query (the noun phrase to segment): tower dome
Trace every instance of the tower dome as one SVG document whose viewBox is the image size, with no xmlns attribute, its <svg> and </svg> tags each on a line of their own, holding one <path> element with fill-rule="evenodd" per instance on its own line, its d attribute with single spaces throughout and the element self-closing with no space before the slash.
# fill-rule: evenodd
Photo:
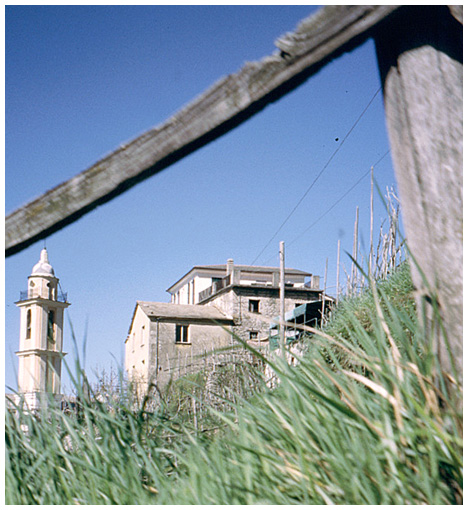
<svg viewBox="0 0 468 510">
<path fill-rule="evenodd" d="M 43 248 L 41 252 L 40 259 L 38 263 L 34 265 L 32 271 L 31 276 L 50 276 L 55 277 L 54 271 L 48 260 L 48 254 L 46 248 Z"/>
</svg>

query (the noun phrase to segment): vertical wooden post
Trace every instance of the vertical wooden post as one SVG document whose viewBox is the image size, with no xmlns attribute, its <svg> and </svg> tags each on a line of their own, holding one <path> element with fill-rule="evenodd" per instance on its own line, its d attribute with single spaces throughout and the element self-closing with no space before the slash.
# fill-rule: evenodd
<svg viewBox="0 0 468 510">
<path fill-rule="evenodd" d="M 279 246 L 280 254 L 280 310 L 280 323 L 279 327 L 281 350 L 284 346 L 285 336 L 285 328 L 284 324 L 285 316 L 285 262 L 284 241 L 281 241 Z"/>
<path fill-rule="evenodd" d="M 433 349 L 444 371 L 462 380 L 463 346 L 462 326 L 463 320 L 463 249 L 462 201 L 463 107 L 463 28 L 458 6 L 405 6 L 383 22 L 375 36 L 378 60 L 383 85 L 387 126 L 402 208 L 402 215 L 409 248 L 414 259 L 412 266 L 413 281 L 420 299 L 421 318 L 429 320 L 428 331 L 438 328 L 438 321 L 422 313 L 423 308 L 437 304 L 443 328 L 435 334 Z"/>
<path fill-rule="evenodd" d="M 337 256 L 337 267 L 336 286 L 336 303 L 338 303 L 340 294 L 340 285 L 339 281 L 340 275 L 340 239 L 338 239 Z"/>
<path fill-rule="evenodd" d="M 353 251 L 353 258 L 351 274 L 351 294 L 354 295 L 356 294 L 357 280 L 357 263 L 356 265 L 358 250 L 358 232 L 359 212 L 359 208 L 357 205 L 356 210 L 356 216 L 354 228 Z"/>
<path fill-rule="evenodd" d="M 322 294 L 322 302 L 321 321 L 321 327 L 323 327 L 324 323 L 325 303 L 325 295 L 327 284 L 327 280 L 328 262 L 328 258 L 326 258 L 325 272 L 324 275 L 324 286 Z"/>
</svg>

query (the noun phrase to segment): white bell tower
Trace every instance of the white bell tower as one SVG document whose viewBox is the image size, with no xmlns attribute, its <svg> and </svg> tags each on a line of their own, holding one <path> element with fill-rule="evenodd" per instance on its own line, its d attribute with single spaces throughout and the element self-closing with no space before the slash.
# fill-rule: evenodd
<svg viewBox="0 0 468 510">
<path fill-rule="evenodd" d="M 61 360 L 64 355 L 63 348 L 63 333 L 64 309 L 68 307 L 67 296 L 58 291 L 58 280 L 55 276 L 53 268 L 49 263 L 47 251 L 45 247 L 41 252 L 39 262 L 33 267 L 32 272 L 28 279 L 28 289 L 20 294 L 20 299 L 16 304 L 21 310 L 19 351 L 16 353 L 19 357 L 18 384 L 18 393 L 23 396 L 25 403 L 30 410 L 36 410 L 45 405 L 51 396 L 57 400 L 61 398 L 60 390 L 61 374 Z"/>
</svg>

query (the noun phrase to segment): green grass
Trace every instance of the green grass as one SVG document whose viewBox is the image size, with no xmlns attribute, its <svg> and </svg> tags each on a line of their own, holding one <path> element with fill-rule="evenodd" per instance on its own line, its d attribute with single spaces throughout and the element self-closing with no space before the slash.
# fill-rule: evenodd
<svg viewBox="0 0 468 510">
<path fill-rule="evenodd" d="M 175 413 L 171 405 L 161 406 L 153 413 L 134 410 L 124 397 L 112 405 L 85 401 L 79 415 L 67 415 L 53 410 L 39 419 L 22 413 L 6 416 L 6 503 L 14 504 L 453 504 L 462 502 L 462 419 L 455 403 L 461 398 L 461 389 L 454 386 L 448 390 L 439 374 L 437 361 L 429 350 L 430 341 L 418 324 L 411 295 L 412 286 L 408 271 L 405 267 L 360 298 L 342 303 L 325 331 L 309 337 L 307 353 L 296 366 L 289 366 L 280 357 L 271 361 L 280 381 L 274 390 L 264 390 L 247 398 L 233 398 L 228 410 L 212 409 L 212 417 L 219 426 L 207 435 L 185 415 Z M 180 395 L 191 393 L 189 380 L 180 389 Z M 200 387 L 201 381 L 194 377 L 192 383 Z M 21 429 L 20 424 L 27 425 L 28 432 Z"/>
</svg>

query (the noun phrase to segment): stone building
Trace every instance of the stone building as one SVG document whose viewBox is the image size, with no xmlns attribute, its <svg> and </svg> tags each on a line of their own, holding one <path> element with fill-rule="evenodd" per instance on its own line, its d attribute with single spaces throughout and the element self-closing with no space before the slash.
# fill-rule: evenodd
<svg viewBox="0 0 468 510">
<path fill-rule="evenodd" d="M 172 376 L 176 378 L 189 372 L 194 371 L 194 367 L 199 366 L 202 357 L 216 349 L 228 346 L 232 343 L 231 329 L 233 324 L 232 319 L 214 307 L 204 307 L 196 305 L 176 305 L 164 303 L 137 301 L 125 345 L 125 367 L 130 379 L 144 391 L 150 381 L 157 382 L 159 387 L 164 387 Z"/>
<path fill-rule="evenodd" d="M 19 350 L 16 354 L 19 358 L 18 383 L 18 393 L 27 408 L 34 411 L 40 409 L 52 396 L 56 401 L 61 401 L 61 366 L 63 355 L 63 333 L 64 311 L 69 305 L 66 295 L 59 290 L 59 279 L 55 276 L 54 271 L 49 262 L 46 248 L 41 251 L 39 262 L 34 266 L 28 280 L 28 289 L 20 294 L 20 299 L 16 304 L 20 309 L 20 329 Z"/>
<path fill-rule="evenodd" d="M 280 310 L 279 290 L 280 272 L 278 267 L 235 265 L 230 258 L 225 265 L 207 265 L 194 267 L 167 290 L 171 296 L 171 303 L 161 303 L 137 301 L 125 345 L 125 367 L 129 379 L 147 386 L 150 381 L 163 388 L 171 377 L 175 378 L 200 367 L 204 356 L 218 349 L 238 344 L 238 339 L 259 344 L 269 339 L 271 320 L 279 316 Z M 285 312 L 290 312 L 305 304 L 315 304 L 313 315 L 307 315 L 312 325 L 320 318 L 321 303 L 323 291 L 319 289 L 319 277 L 297 269 L 285 269 Z"/>
</svg>

